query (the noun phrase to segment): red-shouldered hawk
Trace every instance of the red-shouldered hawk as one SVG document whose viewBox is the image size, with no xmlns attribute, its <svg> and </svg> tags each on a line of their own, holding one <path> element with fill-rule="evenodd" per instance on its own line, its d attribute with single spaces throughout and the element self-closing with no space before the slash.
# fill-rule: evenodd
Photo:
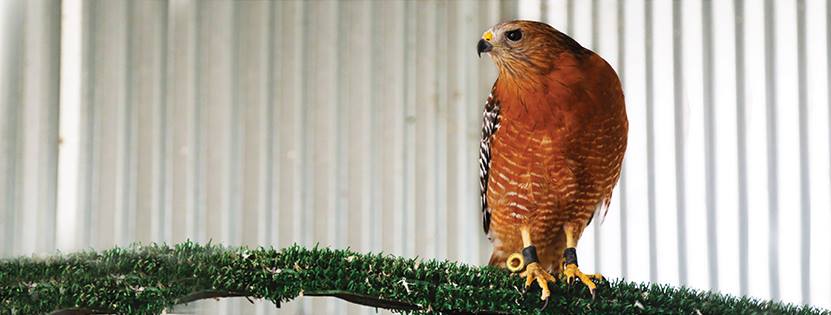
<svg viewBox="0 0 831 315">
<path fill-rule="evenodd" d="M 561 272 L 568 281 L 578 278 L 594 293 L 595 285 L 589 276 L 578 269 L 575 248 L 583 230 L 592 219 L 597 210 L 608 209 L 613 189 L 619 178 L 627 140 L 628 123 L 621 86 L 617 74 L 605 60 L 547 24 L 529 21 L 513 21 L 498 24 L 485 32 L 477 47 L 479 54 L 488 52 L 500 72 L 485 105 L 480 155 L 480 171 L 484 230 L 495 247 L 489 264 L 504 266 L 510 255 L 522 251 L 526 260 L 524 275 L 528 286 L 536 280 L 543 290 L 542 298 L 546 300 L 550 293 L 547 282 L 556 280 L 550 274 Z"/>
</svg>

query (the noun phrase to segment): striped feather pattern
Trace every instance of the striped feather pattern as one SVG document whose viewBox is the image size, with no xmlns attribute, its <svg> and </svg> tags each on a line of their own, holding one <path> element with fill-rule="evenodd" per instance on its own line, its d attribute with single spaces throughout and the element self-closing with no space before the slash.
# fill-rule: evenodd
<svg viewBox="0 0 831 315">
<path fill-rule="evenodd" d="M 492 135 L 496 132 L 499 127 L 499 114 L 500 106 L 491 93 L 488 98 L 485 104 L 485 108 L 483 113 L 482 132 L 482 137 L 480 143 L 479 165 L 480 177 L 480 191 L 481 203 L 483 226 L 485 233 L 489 235 L 489 228 L 491 217 L 491 212 L 488 206 L 487 195 L 488 183 L 488 179 L 491 157 L 491 152 L 490 148 Z"/>
</svg>

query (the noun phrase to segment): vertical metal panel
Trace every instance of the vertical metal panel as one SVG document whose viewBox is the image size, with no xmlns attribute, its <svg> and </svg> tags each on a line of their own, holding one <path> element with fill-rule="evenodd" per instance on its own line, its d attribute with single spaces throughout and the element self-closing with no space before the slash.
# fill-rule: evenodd
<svg viewBox="0 0 831 315">
<path fill-rule="evenodd" d="M 58 86 L 59 60 L 58 56 L 60 40 L 60 3 L 45 1 L 25 2 L 25 19 L 23 33 L 23 52 L 21 82 L 20 107 L 19 126 L 23 132 L 19 137 L 20 160 L 18 165 L 21 177 L 19 206 L 22 211 L 22 220 L 18 222 L 23 229 L 18 231 L 22 241 L 18 249 L 18 253 L 41 252 L 50 251 L 55 248 L 55 209 L 57 166 L 58 122 Z"/>
<path fill-rule="evenodd" d="M 17 198 L 18 192 L 18 150 L 19 134 L 21 129 L 18 125 L 20 107 L 19 90 L 21 71 L 20 67 L 22 55 L 22 32 L 24 5 L 18 1 L 7 1 L 0 4 L 2 10 L 0 14 L 2 29 L 0 41 L 4 49 L 0 50 L 0 90 L 0 141 L 0 176 L 0 206 L 2 210 L 3 228 L 2 236 L 3 241 L 1 254 L 7 256 L 18 254 L 14 249 L 19 240 L 16 226 L 17 218 L 20 214 Z"/>
<path fill-rule="evenodd" d="M 674 32 L 673 43 L 673 79 L 674 103 L 675 149 L 676 179 L 676 201 L 677 213 L 676 220 L 678 240 L 679 282 L 683 285 L 687 284 L 688 278 L 688 255 L 689 251 L 687 245 L 688 233 L 687 188 L 687 174 L 686 170 L 687 164 L 687 157 L 685 130 L 685 104 L 684 95 L 685 91 L 684 78 L 684 66 L 683 27 L 684 23 L 680 1 L 673 1 L 673 28 Z"/>
<path fill-rule="evenodd" d="M 739 248 L 738 225 L 740 220 L 738 207 L 739 188 L 737 175 L 738 169 L 736 90 L 735 25 L 734 2 L 712 1 L 712 24 L 711 29 L 713 57 L 712 61 L 712 102 L 713 147 L 714 189 L 714 220 L 713 227 L 717 230 L 716 246 L 707 245 L 717 250 L 717 259 L 719 291 L 736 295 L 740 293 L 739 276 Z M 705 133 L 707 123 L 704 116 Z M 702 71 L 702 78 L 706 77 Z"/>
<path fill-rule="evenodd" d="M 591 0 L 591 40 L 592 46 L 589 48 L 599 53 L 600 41 L 600 29 L 599 16 L 600 12 L 599 4 L 599 0 Z M 594 233 L 592 235 L 594 238 L 594 247 L 593 251 L 594 261 L 594 270 L 602 270 L 603 252 L 603 245 L 602 243 L 603 239 L 600 226 L 602 220 L 605 220 L 605 213 L 603 218 L 598 220 L 592 227 Z"/>
<path fill-rule="evenodd" d="M 346 152 L 348 184 L 342 193 L 348 196 L 347 217 L 348 226 L 359 227 L 350 229 L 347 243 L 353 248 L 365 251 L 371 250 L 371 229 L 365 227 L 372 221 L 370 212 L 371 180 L 369 174 L 373 166 L 370 162 L 369 153 L 371 152 L 370 141 L 373 130 L 369 128 L 372 111 L 371 97 L 372 87 L 370 80 L 372 54 L 365 49 L 372 46 L 372 37 L 365 34 L 371 34 L 371 19 L 361 18 L 367 12 L 371 12 L 371 4 L 368 0 L 342 3 L 341 18 L 343 45 L 341 71 L 344 79 L 340 81 L 343 93 L 341 110 L 343 122 L 341 133 L 346 136 L 344 147 Z"/>
<path fill-rule="evenodd" d="M 677 93 L 672 85 L 677 81 L 675 68 L 675 64 L 682 61 L 676 53 L 675 43 L 679 40 L 682 30 L 673 26 L 682 21 L 677 19 L 674 10 L 678 10 L 679 3 L 672 1 L 655 1 L 652 5 L 652 12 L 650 52 L 652 68 L 650 73 L 652 85 L 651 92 L 651 117 L 650 122 L 652 130 L 652 176 L 653 219 L 656 224 L 650 230 L 653 234 L 655 247 L 650 249 L 654 256 L 654 270 L 657 282 L 678 282 L 678 255 L 658 255 L 665 252 L 676 253 L 678 246 L 678 228 L 677 221 L 680 214 L 676 211 L 668 211 L 664 209 L 676 209 L 678 201 L 678 177 L 676 173 L 681 165 L 677 164 L 675 147 L 685 144 L 678 142 L 678 138 L 685 136 L 677 131 L 676 117 L 683 117 L 684 112 L 674 106 Z"/>
<path fill-rule="evenodd" d="M 738 226 L 739 250 L 739 288 L 740 294 L 744 295 L 748 293 L 749 259 L 748 249 L 749 245 L 748 216 L 747 161 L 746 115 L 745 110 L 745 61 L 744 56 L 745 52 L 744 25 L 744 0 L 734 0 L 735 46 L 736 96 L 737 161 L 738 169 L 737 175 L 738 187 L 738 207 L 739 221 Z"/>
<path fill-rule="evenodd" d="M 96 158 L 95 150 L 97 147 L 95 134 L 97 118 L 99 112 L 95 107 L 93 101 L 93 86 L 96 75 L 91 63 L 94 55 L 96 28 L 93 27 L 94 21 L 92 17 L 97 11 L 95 6 L 90 1 L 82 4 L 82 31 L 89 35 L 81 38 L 81 62 L 86 71 L 82 71 L 82 84 L 80 88 L 82 92 L 80 103 L 79 132 L 80 136 L 79 165 L 78 189 L 79 200 L 78 204 L 80 219 L 80 228 L 76 229 L 80 234 L 78 247 L 86 247 L 91 245 L 93 239 L 96 235 L 94 230 L 94 206 L 98 204 L 94 197 L 97 192 L 96 170 L 95 166 Z"/>
<path fill-rule="evenodd" d="M 133 159 L 130 167 L 132 175 L 136 177 L 134 191 L 135 221 L 127 223 L 135 226 L 134 239 L 143 242 L 166 240 L 170 223 L 165 218 L 170 209 L 165 203 L 167 183 L 164 179 L 165 165 L 167 127 L 164 123 L 166 110 L 164 77 L 166 77 L 165 66 L 166 48 L 166 2 L 140 2 L 129 4 L 130 14 L 135 16 L 128 21 L 131 34 L 128 39 L 131 53 L 128 62 L 127 72 L 133 73 L 128 80 L 129 102 L 134 107 L 133 116 L 130 120 L 133 127 L 131 140 L 135 151 L 131 155 Z"/>
<path fill-rule="evenodd" d="M 450 64 L 448 58 L 438 58 L 435 66 L 437 86 L 436 131 L 435 143 L 436 149 L 436 183 L 436 214 L 437 236 L 438 240 L 436 258 L 441 259 L 446 259 L 450 257 L 450 248 L 448 240 L 451 229 L 450 227 L 448 199 L 450 194 L 448 190 L 448 172 L 450 168 L 448 164 L 448 146 L 447 133 L 449 129 L 448 118 L 448 96 L 449 90 L 448 85 L 449 77 L 447 73 Z M 437 30 L 445 30 L 449 28 L 448 18 L 448 2 L 439 0 L 435 23 Z M 436 48 L 438 56 L 447 56 L 450 49 L 446 37 L 437 38 Z M 510 6 L 516 10 L 517 6 Z"/>
<path fill-rule="evenodd" d="M 127 53 L 126 41 L 127 30 L 124 22 L 127 17 L 127 1 L 96 1 L 90 3 L 93 12 L 90 16 L 90 27 L 96 29 L 90 40 L 92 45 L 90 66 L 93 78 L 90 83 L 90 93 L 89 106 L 97 113 L 92 119 L 93 128 L 86 135 L 93 138 L 92 142 L 95 147 L 90 153 L 93 157 L 93 186 L 91 214 L 93 233 L 90 245 L 96 248 L 106 248 L 118 244 L 126 245 L 128 236 L 122 234 L 124 225 L 129 221 L 129 205 L 126 199 L 129 193 L 127 187 L 130 183 L 126 162 L 129 161 L 126 152 L 129 148 L 126 142 L 128 128 L 124 128 L 127 122 L 129 106 L 126 101 L 127 73 L 126 59 Z"/>
<path fill-rule="evenodd" d="M 626 278 L 628 273 L 628 265 L 627 248 L 628 244 L 627 199 L 627 167 L 623 166 L 621 171 L 621 175 L 618 185 L 619 189 L 620 232 L 620 245 L 621 249 L 620 264 L 620 276 Z M 617 0 L 616 16 L 617 18 L 617 50 L 618 58 L 617 69 L 624 91 L 628 91 L 626 83 L 626 45 L 625 0 Z"/>
<path fill-rule="evenodd" d="M 71 0 L 61 2 L 60 49 L 60 73 L 59 77 L 60 83 L 59 110 L 59 156 L 58 161 L 56 222 L 57 249 L 64 251 L 72 251 L 78 249 L 84 233 L 78 228 L 82 225 L 82 210 L 79 203 L 83 200 L 81 192 L 85 189 L 80 176 L 86 165 L 81 158 L 81 147 L 83 142 L 81 121 L 82 117 L 83 89 L 85 76 L 82 72 L 85 58 L 83 54 L 84 42 L 84 25 L 85 5 L 81 1 Z"/>
<path fill-rule="evenodd" d="M 826 62 L 825 77 L 827 86 L 826 90 L 827 94 L 826 96 L 828 104 L 828 147 L 829 157 L 828 161 L 831 166 L 831 6 L 826 1 L 825 6 L 825 53 L 826 57 L 825 64 Z M 831 305 L 831 291 L 825 304 Z M 831 253 L 831 244 L 827 244 L 826 249 Z M 831 167 L 829 167 L 829 175 L 831 175 Z M 827 282 L 831 283 L 831 278 L 829 278 Z M 827 222 L 831 225 L 831 219 Z"/>
<path fill-rule="evenodd" d="M 278 135 L 281 145 L 278 160 L 282 175 L 280 185 L 283 217 L 286 222 L 282 222 L 285 229 L 279 229 L 280 246 L 285 246 L 295 242 L 302 244 L 306 244 L 310 241 L 303 231 L 305 219 L 304 202 L 302 195 L 304 178 L 302 171 L 305 156 L 302 149 L 304 133 L 304 118 L 303 94 L 301 93 L 304 56 L 302 44 L 290 45 L 278 39 L 278 48 L 283 51 L 283 57 L 280 61 L 281 67 L 280 77 L 281 83 L 278 92 L 276 105 L 278 109 L 278 124 L 281 131 Z M 305 3 L 294 1 L 280 3 L 279 32 L 281 39 L 283 34 L 302 34 L 301 25 L 305 10 Z"/>
<path fill-rule="evenodd" d="M 826 307 L 831 306 L 831 282 L 824 280 L 831 278 L 831 246 L 822 240 L 831 239 L 831 231 L 826 228 L 831 220 L 831 196 L 827 193 L 831 187 L 831 179 L 827 175 L 829 157 L 828 144 L 828 93 L 827 89 L 828 73 L 826 64 L 828 56 L 826 37 L 826 25 L 827 1 L 810 0 L 804 2 L 804 22 L 805 52 L 804 69 L 805 77 L 804 86 L 806 110 L 805 122 L 807 126 L 806 143 L 806 151 L 809 157 L 809 172 L 808 181 L 810 212 L 809 216 L 810 240 L 807 251 L 809 280 L 808 284 L 802 283 L 803 288 L 809 293 L 810 303 Z M 806 256 L 806 251 L 801 251 L 802 256 Z"/>
<path fill-rule="evenodd" d="M 120 132 L 119 137 L 116 141 L 118 147 L 117 158 L 117 170 L 116 174 L 120 173 L 121 178 L 116 189 L 116 201 L 121 204 L 117 205 L 122 211 L 116 211 L 116 221 L 115 230 L 118 244 L 123 246 L 136 239 L 137 217 L 136 205 L 137 181 L 135 169 L 136 160 L 137 106 L 134 97 L 136 71 L 132 71 L 132 62 L 134 58 L 134 48 L 132 40 L 135 36 L 134 30 L 135 26 L 133 22 L 136 17 L 134 3 L 124 3 L 124 20 L 119 22 L 124 24 L 124 42 L 115 42 L 115 45 L 123 45 L 123 52 L 124 56 L 121 82 L 124 86 L 123 107 L 119 112 Z"/>
<path fill-rule="evenodd" d="M 280 246 L 280 233 L 285 227 L 281 225 L 281 216 L 284 210 L 281 204 L 281 193 L 280 189 L 282 169 L 276 162 L 280 160 L 281 139 L 279 135 L 283 132 L 278 127 L 278 113 L 280 106 L 278 102 L 279 84 L 283 66 L 280 62 L 283 55 L 279 39 L 280 30 L 278 27 L 281 13 L 284 8 L 278 3 L 271 3 L 269 9 L 267 32 L 268 66 L 266 77 L 266 114 L 262 123 L 265 128 L 263 137 L 268 149 L 262 151 L 261 169 L 263 172 L 260 177 L 262 181 L 261 194 L 261 210 L 259 217 L 262 222 L 259 229 L 261 244 L 269 244 L 273 246 Z"/>
<path fill-rule="evenodd" d="M 646 47 L 644 43 L 645 35 L 645 1 L 628 0 L 625 5 L 624 34 L 626 41 L 633 44 L 625 45 L 625 52 L 627 65 L 624 76 L 627 106 L 627 112 L 629 120 L 629 136 L 627 144 L 627 154 L 624 164 L 624 173 L 633 175 L 627 177 L 624 183 L 627 194 L 630 198 L 626 198 L 626 233 L 627 243 L 632 245 L 626 247 L 627 268 L 626 273 L 629 279 L 640 281 L 648 281 L 649 275 L 649 247 L 644 245 L 649 244 L 649 230 L 644 227 L 644 222 L 648 222 L 647 181 L 647 158 L 646 105 L 645 64 Z"/>
<path fill-rule="evenodd" d="M 518 11 L 519 7 L 518 4 L 518 0 L 500 0 L 499 8 L 501 20 L 513 20 L 518 18 Z"/>
<path fill-rule="evenodd" d="M 647 216 L 648 234 L 649 240 L 648 244 L 649 250 L 649 277 L 650 281 L 657 281 L 657 251 L 656 239 L 655 198 L 655 149 L 654 138 L 655 132 L 654 123 L 654 84 L 653 73 L 654 69 L 653 48 L 653 4 L 652 0 L 646 0 L 644 8 L 645 38 L 644 42 L 645 46 L 646 100 L 646 131 L 647 157 L 646 161 L 647 167 Z M 673 10 L 673 23 L 678 22 L 678 17 Z M 680 30 L 674 27 L 676 39 L 680 34 Z M 681 51 L 677 47 L 674 51 Z M 676 165 L 683 165 L 683 163 L 676 163 Z M 674 58 L 675 61 L 681 58 Z M 676 168 L 677 171 L 683 168 Z M 681 175 L 676 178 L 683 178 Z M 677 1 L 672 2 L 675 5 Z M 677 200 L 683 200 L 681 197 Z M 676 158 L 680 155 L 676 154 Z"/>
<path fill-rule="evenodd" d="M 351 109 L 345 101 L 347 91 L 345 82 L 349 80 L 345 65 L 351 61 L 344 55 L 339 54 L 336 58 L 336 77 L 337 83 L 334 115 L 336 122 L 334 126 L 332 136 L 335 142 L 335 153 L 336 161 L 334 167 L 334 208 L 335 214 L 331 222 L 332 230 L 330 235 L 334 238 L 332 246 L 342 248 L 346 246 L 347 227 L 344 223 L 349 216 L 348 207 L 349 195 L 345 194 L 348 186 L 347 170 L 348 166 L 347 151 L 350 145 L 350 139 L 344 131 L 349 123 L 345 114 Z M 338 32 L 346 28 L 349 23 L 344 17 L 345 13 L 340 4 L 337 8 L 336 28 Z M 336 42 L 337 51 L 345 51 L 347 46 L 347 38 L 338 34 Z"/>
<path fill-rule="evenodd" d="M 435 49 L 428 49 L 415 54 L 416 81 L 415 106 L 416 119 L 414 131 L 417 135 L 414 142 L 414 147 L 420 158 L 415 159 L 415 206 L 417 226 L 421 227 L 415 252 L 420 257 L 435 257 L 437 253 L 437 232 L 439 228 L 437 220 L 437 196 L 436 181 L 438 176 L 435 172 L 438 158 L 436 152 L 435 140 L 438 133 L 435 127 L 437 123 L 438 98 L 436 76 L 438 72 L 434 65 L 439 61 L 439 55 Z M 435 22 L 437 11 L 437 1 L 421 1 L 416 4 L 417 19 L 415 33 L 425 41 L 419 41 L 419 45 L 437 45 L 439 30 Z"/>
<path fill-rule="evenodd" d="M 679 79 L 682 84 L 682 91 L 680 108 L 681 125 L 674 125 L 683 141 L 684 149 L 683 180 L 685 192 L 685 233 L 687 240 L 686 246 L 687 284 L 691 286 L 709 288 L 707 257 L 708 248 L 707 241 L 706 195 L 705 144 L 703 98 L 703 59 L 701 45 L 703 38 L 701 31 L 702 10 L 700 1 L 680 1 L 679 3 L 683 18 L 679 21 L 683 34 L 680 45 L 683 55 L 681 68 L 683 72 Z M 694 255 L 691 253 L 704 253 Z M 691 240 L 703 240 L 697 242 Z"/>
<path fill-rule="evenodd" d="M 448 32 L 447 43 L 448 55 L 447 79 L 446 83 L 447 91 L 445 103 L 447 131 L 445 135 L 447 143 L 447 208 L 448 214 L 446 224 L 448 231 L 448 258 L 456 260 L 465 260 L 465 255 L 461 250 L 464 246 L 460 240 L 460 230 L 463 218 L 462 219 L 463 196 L 458 196 L 464 171 L 464 165 L 460 165 L 459 158 L 464 141 L 464 132 L 459 125 L 459 116 L 465 113 L 463 100 L 464 96 L 460 90 L 465 83 L 463 62 L 460 57 L 458 42 L 462 24 L 468 24 L 463 21 L 459 21 L 459 17 L 464 17 L 462 1 L 448 2 L 446 21 L 446 28 L 453 31 Z"/>
<path fill-rule="evenodd" d="M 244 227 L 241 232 L 242 243 L 249 246 L 271 243 L 271 230 L 279 228 L 271 225 L 271 202 L 267 201 L 271 194 L 272 165 L 269 161 L 273 148 L 272 133 L 273 105 L 270 101 L 272 81 L 271 77 L 274 71 L 270 54 L 273 29 L 270 29 L 274 3 L 255 2 L 248 5 L 239 7 L 236 21 L 238 29 L 237 50 L 238 65 L 237 76 L 238 84 L 237 101 L 239 103 L 242 122 L 241 139 L 242 180 L 240 219 L 239 226 Z"/>
<path fill-rule="evenodd" d="M 8 67 L 13 64 L 10 54 L 11 49 L 2 49 L 0 53 L 0 74 L 0 179 L 0 219 L 2 219 L 0 237 L 0 257 L 10 256 L 10 248 L 14 243 L 12 236 L 10 220 L 14 212 L 9 205 L 8 189 L 13 186 L 9 184 L 11 174 L 9 165 L 11 161 L 9 157 L 11 152 L 10 133 L 14 130 L 11 126 L 10 112 L 12 108 L 9 95 L 10 90 L 8 86 L 11 81 L 10 75 L 11 71 Z M 10 29 L 16 31 L 15 26 L 20 27 L 20 23 L 13 18 L 12 7 L 15 2 L 8 1 L 0 3 L 0 31 L 0 46 L 9 47 L 9 38 L 11 34 Z"/>
<path fill-rule="evenodd" d="M 416 179 L 415 166 L 417 157 L 416 146 L 416 122 L 418 118 L 416 110 L 417 71 L 416 64 L 416 56 L 419 52 L 416 37 L 409 34 L 417 34 L 417 19 L 416 2 L 410 1 L 405 3 L 403 10 L 403 26 L 401 35 L 403 42 L 404 57 L 403 55 L 404 71 L 403 83 L 404 87 L 401 114 L 403 122 L 402 139 L 403 176 L 402 191 L 402 225 L 400 234 L 403 254 L 412 257 L 415 253 L 416 233 L 416 218 L 415 183 Z"/>
<path fill-rule="evenodd" d="M 827 86 L 826 88 L 827 96 L 826 94 L 828 109 L 828 146 L 829 158 L 827 164 L 831 165 L 831 6 L 826 1 L 825 21 L 826 43 L 826 82 Z M 827 297 L 826 304 L 831 305 L 831 292 L 829 292 L 829 296 Z M 831 241 L 826 248 L 831 252 Z M 831 283 L 831 275 L 829 275 L 828 283 Z M 829 167 L 829 175 L 831 175 L 831 167 Z M 831 226 L 831 220 L 826 222 Z"/>
<path fill-rule="evenodd" d="M 400 160 L 403 149 L 400 141 L 402 134 L 402 112 L 403 88 L 401 84 L 403 77 L 403 47 L 399 37 L 402 32 L 403 24 L 399 22 L 402 17 L 403 2 L 386 2 L 382 5 L 377 5 L 375 12 L 374 35 L 380 44 L 375 44 L 373 48 L 376 54 L 373 58 L 374 85 L 373 94 L 373 104 L 375 108 L 374 125 L 380 132 L 374 136 L 374 167 L 377 171 L 376 187 L 372 188 L 375 195 L 374 206 L 381 225 L 379 245 L 383 251 L 399 254 L 402 248 L 400 234 L 402 226 L 400 211 L 387 211 L 387 209 L 401 209 L 403 192 L 401 182 L 403 175 Z"/>
<path fill-rule="evenodd" d="M 332 48 L 337 46 L 337 3 L 319 1 L 309 3 L 308 12 L 310 19 L 307 24 L 309 36 L 315 36 L 318 40 L 309 43 L 307 54 L 308 59 L 304 89 L 307 99 L 304 105 L 308 108 L 307 128 L 304 132 L 309 136 L 305 144 L 309 157 L 307 186 L 311 189 L 305 193 L 310 197 L 307 210 L 315 215 L 312 226 L 314 239 L 320 242 L 322 246 L 332 246 L 334 229 L 336 181 L 335 171 L 336 161 L 336 125 L 337 121 L 336 112 L 339 100 L 337 93 L 337 50 Z"/>
<path fill-rule="evenodd" d="M 538 0 L 519 0 L 518 9 L 519 19 L 528 20 L 540 20 L 542 16 L 544 1 Z"/>
<path fill-rule="evenodd" d="M 565 33 L 571 35 L 575 34 L 574 33 L 575 15 L 574 10 L 575 12 L 575 5 L 574 0 L 566 0 L 566 15 L 567 13 Z"/>
<path fill-rule="evenodd" d="M 204 239 L 200 229 L 205 224 L 199 221 L 200 205 L 197 201 L 199 192 L 196 177 L 198 159 L 196 125 L 198 121 L 196 80 L 197 70 L 195 57 L 197 44 L 197 5 L 195 1 L 175 0 L 168 3 L 169 15 L 169 29 L 168 40 L 169 54 L 168 58 L 169 66 L 170 88 L 166 99 L 169 103 L 170 119 L 166 122 L 171 134 L 172 148 L 168 157 L 171 161 L 171 208 L 175 209 L 172 215 L 173 226 L 172 231 L 172 241 L 181 242 L 187 239 L 198 241 Z"/>
<path fill-rule="evenodd" d="M 160 46 L 160 77 L 158 83 L 160 92 L 158 102 L 159 106 L 157 128 L 159 128 L 157 149 L 158 155 L 155 180 L 156 187 L 156 205 L 157 209 L 153 209 L 152 224 L 152 236 L 156 241 L 173 243 L 173 230 L 176 225 L 174 221 L 173 194 L 173 165 L 174 147 L 173 143 L 174 133 L 171 125 L 173 109 L 170 101 L 171 89 L 172 55 L 170 15 L 170 1 L 166 0 L 162 4 L 160 10 L 161 17 L 159 23 L 162 34 Z"/>
<path fill-rule="evenodd" d="M 769 210 L 768 233 L 770 292 L 770 298 L 779 299 L 779 243 L 778 239 L 779 231 L 779 205 L 777 148 L 778 138 L 776 113 L 777 109 L 776 100 L 777 87 L 776 82 L 776 58 L 775 13 L 772 0 L 766 0 L 764 5 L 765 29 L 765 63 L 766 117 L 768 188 L 768 204 Z"/>
<path fill-rule="evenodd" d="M 551 25 L 557 29 L 562 32 L 566 32 L 567 28 L 568 20 L 568 11 L 567 0 L 545 0 L 545 6 L 547 11 L 544 16 L 545 22 Z"/>
<path fill-rule="evenodd" d="M 801 269 L 800 276 L 800 283 L 802 303 L 809 304 L 811 299 L 810 288 L 810 278 L 811 224 L 810 182 L 809 173 L 810 158 L 808 152 L 808 130 L 807 107 L 806 31 L 805 0 L 797 0 L 797 53 L 798 91 L 798 116 L 800 192 L 800 265 Z"/>
<path fill-rule="evenodd" d="M 237 243 L 236 217 L 239 208 L 236 203 L 239 192 L 237 169 L 239 165 L 238 152 L 240 104 L 236 102 L 236 86 L 233 77 L 236 73 L 235 5 L 225 2 L 206 2 L 198 10 L 200 26 L 197 66 L 201 70 L 197 80 L 198 89 L 202 91 L 197 105 L 203 109 L 204 119 L 198 127 L 198 132 L 204 139 L 199 150 L 205 158 L 201 171 L 204 172 L 207 239 L 229 244 Z"/>
<path fill-rule="evenodd" d="M 471 45 L 464 38 L 477 38 L 482 35 L 471 32 L 470 21 L 473 17 L 472 6 L 470 2 L 459 1 L 450 3 L 448 13 L 448 27 L 454 31 L 450 32 L 448 48 L 450 49 L 448 75 L 448 140 L 449 152 L 448 170 L 452 170 L 448 179 L 448 209 L 453 212 L 448 223 L 453 232 L 449 238 L 452 252 L 456 252 L 455 259 L 460 261 L 471 262 L 475 254 L 468 245 L 472 242 L 471 232 L 475 226 L 470 224 L 474 217 L 470 213 L 476 210 L 469 196 L 471 183 L 475 183 L 471 174 L 468 161 L 473 160 L 473 156 L 465 152 L 477 152 L 469 144 L 468 128 L 469 111 L 466 110 L 470 100 L 469 82 L 473 81 L 469 71 L 471 63 L 470 53 L 466 53 Z"/>
<path fill-rule="evenodd" d="M 766 113 L 765 54 L 751 53 L 757 51 L 765 51 L 765 33 L 752 31 L 756 29 L 764 29 L 766 23 L 764 5 L 746 5 L 744 9 L 745 33 L 745 84 L 746 88 L 745 99 L 747 153 L 745 162 L 750 170 L 747 174 L 748 202 L 749 261 L 748 269 L 750 274 L 748 287 L 750 294 L 767 298 L 770 294 L 770 283 L 769 250 L 767 233 L 769 233 L 769 206 L 767 196 L 768 192 L 767 149 Z"/>
<path fill-rule="evenodd" d="M 798 6 L 796 0 L 777 1 L 774 8 L 775 20 L 776 78 L 776 127 L 777 177 L 779 200 L 778 230 L 779 254 L 781 262 L 780 269 L 779 289 L 781 300 L 801 301 L 801 286 L 802 260 L 800 233 L 791 232 L 801 230 L 800 215 L 809 205 L 809 200 L 802 201 L 803 188 L 801 176 L 802 165 L 806 162 L 800 155 L 800 128 L 808 126 L 800 121 L 799 89 L 798 42 Z M 794 257 L 795 262 L 786 264 L 783 257 Z"/>
<path fill-rule="evenodd" d="M 703 41 L 702 45 L 703 65 L 703 106 L 705 146 L 704 150 L 705 168 L 705 185 L 707 236 L 707 264 L 709 272 L 709 285 L 711 290 L 719 290 L 718 252 L 717 247 L 716 198 L 715 163 L 715 143 L 714 134 L 716 130 L 714 114 L 714 95 L 713 54 L 714 50 L 713 39 L 713 12 L 711 0 L 702 0 L 702 35 Z"/>
</svg>

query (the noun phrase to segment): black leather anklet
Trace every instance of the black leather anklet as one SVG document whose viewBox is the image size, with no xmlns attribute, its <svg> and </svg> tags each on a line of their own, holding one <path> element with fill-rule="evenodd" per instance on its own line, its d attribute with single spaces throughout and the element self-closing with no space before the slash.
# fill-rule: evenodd
<svg viewBox="0 0 831 315">
<path fill-rule="evenodd" d="M 576 248 L 570 247 L 565 249 L 563 255 L 564 259 L 564 263 L 565 265 L 574 264 L 576 267 L 578 264 L 576 252 Z"/>
<path fill-rule="evenodd" d="M 527 247 L 523 248 L 522 252 L 525 263 L 526 266 L 532 263 L 536 263 L 539 262 L 535 246 L 532 245 Z"/>
</svg>

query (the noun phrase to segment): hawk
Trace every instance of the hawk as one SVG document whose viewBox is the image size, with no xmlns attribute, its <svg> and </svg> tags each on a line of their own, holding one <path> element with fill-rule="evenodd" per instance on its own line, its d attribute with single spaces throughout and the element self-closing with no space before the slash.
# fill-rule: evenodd
<svg viewBox="0 0 831 315">
<path fill-rule="evenodd" d="M 621 84 L 615 71 L 603 58 L 547 24 L 533 21 L 512 21 L 497 24 L 484 33 L 477 46 L 478 54 L 488 53 L 498 69 L 498 75 L 484 108 L 480 156 L 480 179 L 483 227 L 494 248 L 489 264 L 512 267 L 508 257 L 522 251 L 525 270 L 521 275 L 526 278 L 526 287 L 536 281 L 542 289 L 542 299 L 546 301 L 550 294 L 547 283 L 556 281 L 552 274 L 560 273 L 569 282 L 578 279 L 594 293 L 595 285 L 591 278 L 601 276 L 585 274 L 578 268 L 576 247 L 583 231 L 595 214 L 608 211 L 613 189 L 619 178 L 627 140 L 628 123 Z"/>
</svg>

